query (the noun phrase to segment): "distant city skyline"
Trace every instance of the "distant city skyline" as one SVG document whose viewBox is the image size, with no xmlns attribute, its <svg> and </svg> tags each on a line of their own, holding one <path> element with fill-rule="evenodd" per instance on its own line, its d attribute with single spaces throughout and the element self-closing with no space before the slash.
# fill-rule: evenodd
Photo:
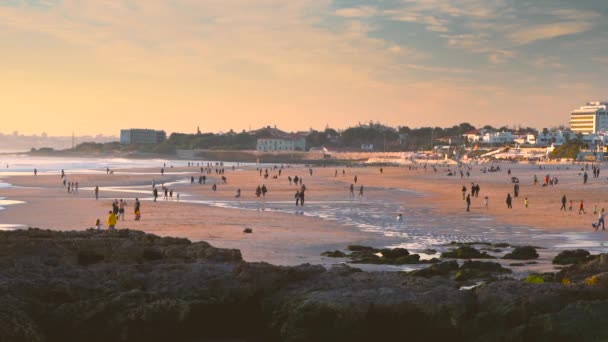
<svg viewBox="0 0 608 342">
<path fill-rule="evenodd" d="M 203 132 L 239 131 L 270 125 L 289 131 L 346 127 L 375 120 L 391 126 L 433 126 L 446 127 L 469 121 L 472 125 L 551 127 L 568 124 L 571 111 L 590 101 L 608 100 L 608 35 L 608 1 L 586 0 L 539 0 L 529 3 L 500 0 L 395 0 L 375 1 L 353 0 L 237 0 L 179 1 L 143 0 L 121 1 L 29 0 L 0 0 L 0 112 L 2 116 L 2 133 L 42 134 L 60 136 L 100 134 L 118 136 L 121 128 L 147 128 L 191 134 L 199 125 Z"/>
</svg>

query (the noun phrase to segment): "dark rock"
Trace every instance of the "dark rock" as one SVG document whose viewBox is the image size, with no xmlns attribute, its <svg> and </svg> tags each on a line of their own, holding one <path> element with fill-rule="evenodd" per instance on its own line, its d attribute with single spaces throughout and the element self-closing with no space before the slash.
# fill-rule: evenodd
<svg viewBox="0 0 608 342">
<path fill-rule="evenodd" d="M 244 233 L 251 233 L 253 232 L 251 228 L 245 228 L 243 232 Z"/>
<path fill-rule="evenodd" d="M 496 258 L 490 255 L 485 252 L 480 252 L 476 249 L 467 245 L 463 245 L 455 249 L 442 253 L 441 258 L 445 258 L 468 259 L 478 259 L 483 258 L 488 259 L 492 259 Z"/>
<path fill-rule="evenodd" d="M 348 247 L 347 245 L 347 250 L 355 252 L 361 252 L 376 253 L 380 252 L 380 250 L 372 247 L 367 246 L 355 245 L 349 245 Z"/>
<path fill-rule="evenodd" d="M 560 279 L 567 278 L 573 281 L 577 281 L 582 280 L 597 274 L 608 272 L 608 254 L 601 254 L 594 256 L 588 261 L 583 261 L 579 263 L 566 267 L 558 272 L 555 278 Z"/>
<path fill-rule="evenodd" d="M 391 259 L 395 259 L 408 256 L 410 254 L 407 249 L 401 248 L 396 248 L 392 249 L 382 249 L 381 252 L 383 258 Z"/>
<path fill-rule="evenodd" d="M 560 252 L 553 260 L 553 264 L 565 265 L 568 264 L 574 264 L 585 261 L 589 260 L 590 253 L 588 251 L 581 249 L 575 250 L 565 250 Z"/>
<path fill-rule="evenodd" d="M 536 248 L 531 246 L 523 246 L 519 247 L 515 247 L 511 253 L 506 254 L 503 258 L 504 259 L 527 260 L 531 259 L 535 259 L 539 257 L 538 253 L 536 252 Z"/>
<path fill-rule="evenodd" d="M 480 261 L 466 260 L 460 267 L 461 270 L 469 269 L 481 271 L 485 272 L 502 273 L 511 273 L 511 270 L 508 269 L 501 266 L 501 264 L 494 262 L 488 262 Z"/>
<path fill-rule="evenodd" d="M 477 279 L 494 279 L 496 274 L 511 273 L 511 270 L 502 267 L 499 263 L 491 262 L 475 261 L 467 260 L 461 265 L 459 269 L 454 276 L 453 279 L 457 281 L 463 281 Z"/>
<path fill-rule="evenodd" d="M 508 243 L 496 243 L 492 244 L 493 247 L 502 248 L 506 248 L 510 247 L 510 244 Z"/>
<path fill-rule="evenodd" d="M 433 249 L 426 249 L 421 252 L 422 253 L 432 255 L 436 254 L 437 252 L 437 250 Z"/>
<path fill-rule="evenodd" d="M 321 257 L 322 256 L 337 258 L 343 258 L 347 256 L 346 254 L 340 251 L 336 250 L 337 251 L 328 251 L 321 253 Z"/>
<path fill-rule="evenodd" d="M 401 272 L 365 272 L 347 265 L 338 265 L 327 271 L 319 265 L 275 266 L 263 262 L 249 263 L 242 261 L 239 251 L 215 248 L 204 242 L 191 243 L 182 239 L 169 239 L 134 231 L 101 232 L 91 231 L 65 232 L 37 230 L 0 232 L 0 341 L 211 341 L 373 341 L 377 340 L 480 341 L 605 340 L 608 336 L 605 319 L 608 302 L 608 259 L 604 253 L 595 259 L 565 268 L 562 275 L 573 275 L 571 284 L 567 286 L 551 281 L 549 275 L 534 275 L 544 281 L 536 284 L 500 279 L 467 291 L 459 291 L 461 285 L 450 278 L 457 272 L 462 272 L 456 279 L 476 279 L 475 272 L 503 273 L 495 263 L 466 262 L 461 266 L 454 260 L 431 265 L 427 268 L 405 274 Z M 595 277 L 597 286 L 580 284 L 589 278 Z M 415 255 L 401 256 L 388 261 L 397 262 Z"/>
<path fill-rule="evenodd" d="M 457 261 L 446 261 L 439 263 L 433 264 L 426 268 L 409 272 L 408 274 L 412 276 L 421 277 L 425 277 L 427 278 L 437 276 L 445 276 L 450 274 L 450 272 L 458 270 L 459 266 Z"/>
</svg>

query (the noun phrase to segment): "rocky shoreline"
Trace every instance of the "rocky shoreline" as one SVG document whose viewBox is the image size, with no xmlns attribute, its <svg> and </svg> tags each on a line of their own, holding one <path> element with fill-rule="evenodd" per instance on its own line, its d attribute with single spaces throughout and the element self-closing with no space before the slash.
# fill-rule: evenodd
<svg viewBox="0 0 608 342">
<path fill-rule="evenodd" d="M 111 340 L 182 341 L 220 340 L 253 341 L 363 341 L 387 339 L 474 341 L 507 340 L 521 341 L 568 340 L 606 340 L 608 334 L 608 255 L 591 256 L 584 251 L 569 251 L 553 261 L 557 264 L 570 264 L 557 273 L 532 275 L 524 281 L 509 278 L 510 270 L 490 260 L 455 261 L 447 255 L 431 263 L 428 268 L 411 272 L 365 272 L 345 264 L 339 264 L 328 270 L 320 266 L 308 265 L 285 267 L 243 261 L 239 250 L 215 248 L 205 242 L 193 243 L 186 239 L 162 237 L 131 230 L 62 232 L 34 229 L 0 232 L 0 341 L 107 341 Z M 360 252 L 355 257 L 375 263 L 384 259 L 396 263 L 418 261 L 404 250 L 384 250 L 380 256 Z M 473 252 L 469 247 L 459 246 L 453 251 L 460 256 Z"/>
</svg>

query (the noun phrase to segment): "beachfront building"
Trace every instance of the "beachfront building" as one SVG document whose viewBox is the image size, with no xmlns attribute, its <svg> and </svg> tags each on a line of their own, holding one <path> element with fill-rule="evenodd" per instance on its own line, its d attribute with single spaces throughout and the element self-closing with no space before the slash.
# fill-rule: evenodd
<svg viewBox="0 0 608 342">
<path fill-rule="evenodd" d="M 571 112 L 570 127 L 573 132 L 578 133 L 587 134 L 596 133 L 602 131 L 608 131 L 608 102 L 594 101 L 596 102 L 589 102 L 584 106 Z"/>
<path fill-rule="evenodd" d="M 160 143 L 166 140 L 166 135 L 165 131 L 161 130 L 160 131 L 148 129 L 122 129 L 120 136 L 120 142 L 123 144 L 155 144 Z"/>
<path fill-rule="evenodd" d="M 305 138 L 293 136 L 294 137 L 270 138 L 265 138 L 257 139 L 256 150 L 260 152 L 270 152 L 293 151 L 305 151 L 306 146 L 306 142 Z"/>
<path fill-rule="evenodd" d="M 485 133 L 482 138 L 482 142 L 488 144 L 505 144 L 514 142 L 514 137 L 511 132 L 507 131 L 503 132 L 501 132 Z"/>
<path fill-rule="evenodd" d="M 536 139 L 536 146 L 547 146 L 553 144 L 556 146 L 560 146 L 568 141 L 576 138 L 576 133 L 568 129 L 551 131 L 544 129 L 540 131 Z"/>
</svg>

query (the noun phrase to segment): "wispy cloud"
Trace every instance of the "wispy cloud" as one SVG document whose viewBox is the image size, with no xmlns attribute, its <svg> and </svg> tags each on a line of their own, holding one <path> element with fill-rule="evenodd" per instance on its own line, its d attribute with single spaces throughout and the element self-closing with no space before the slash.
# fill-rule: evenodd
<svg viewBox="0 0 608 342">
<path fill-rule="evenodd" d="M 376 7 L 366 6 L 358 6 L 360 7 L 340 8 L 335 11 L 336 15 L 347 18 L 366 18 L 374 16 L 377 12 Z"/>
<path fill-rule="evenodd" d="M 535 25 L 519 29 L 512 33 L 508 34 L 508 38 L 516 44 L 526 45 L 536 41 L 556 38 L 564 36 L 573 35 L 585 32 L 592 28 L 592 24 L 585 21 L 576 22 L 554 23 L 540 25 Z"/>
</svg>

